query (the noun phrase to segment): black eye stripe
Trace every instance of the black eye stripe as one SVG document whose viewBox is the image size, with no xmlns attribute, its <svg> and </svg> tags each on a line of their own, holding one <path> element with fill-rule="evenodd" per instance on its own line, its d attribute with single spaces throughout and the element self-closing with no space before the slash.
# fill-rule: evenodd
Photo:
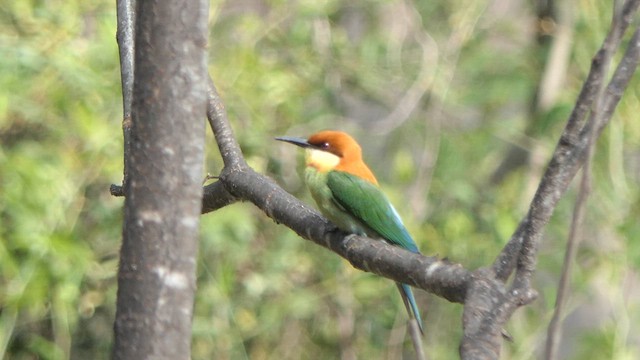
<svg viewBox="0 0 640 360">
<path fill-rule="evenodd" d="M 310 142 L 311 145 L 319 149 L 326 150 L 331 148 L 331 146 L 329 142 Z"/>
<path fill-rule="evenodd" d="M 310 142 L 310 146 L 311 145 L 317 149 L 331 153 L 337 156 L 342 157 L 342 153 L 334 146 L 329 142 L 325 141 L 326 142 Z"/>
</svg>

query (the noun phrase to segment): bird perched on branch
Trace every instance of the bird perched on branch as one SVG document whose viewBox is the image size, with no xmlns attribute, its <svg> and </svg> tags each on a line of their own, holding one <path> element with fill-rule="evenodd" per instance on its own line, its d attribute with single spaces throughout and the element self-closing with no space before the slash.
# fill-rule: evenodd
<svg viewBox="0 0 640 360">
<path fill-rule="evenodd" d="M 313 197 L 323 214 L 343 231 L 374 238 L 380 238 L 387 242 L 415 253 L 419 253 L 417 246 L 409 234 L 397 212 L 379 187 L 375 177 L 367 165 L 363 162 L 361 146 L 349 135 L 339 131 L 322 131 L 312 135 L 307 139 L 291 137 L 279 137 L 275 139 L 296 145 L 306 150 L 306 158 L 305 181 Z M 411 289 L 407 284 L 396 283 L 410 317 L 416 319 L 421 332 L 423 332 L 423 323 Z"/>
</svg>

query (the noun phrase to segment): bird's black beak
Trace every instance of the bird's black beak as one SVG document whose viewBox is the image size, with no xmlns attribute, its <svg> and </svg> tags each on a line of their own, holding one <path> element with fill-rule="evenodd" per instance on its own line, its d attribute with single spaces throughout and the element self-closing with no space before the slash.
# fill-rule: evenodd
<svg viewBox="0 0 640 360">
<path fill-rule="evenodd" d="M 312 147 L 312 145 L 308 143 L 307 139 L 301 138 L 284 136 L 282 137 L 276 137 L 275 140 L 286 142 L 303 148 L 307 148 Z"/>
</svg>

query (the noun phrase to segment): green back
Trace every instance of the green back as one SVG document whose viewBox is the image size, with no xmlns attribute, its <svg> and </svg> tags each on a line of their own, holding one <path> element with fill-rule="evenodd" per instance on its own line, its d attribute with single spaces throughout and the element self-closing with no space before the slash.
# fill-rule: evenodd
<svg viewBox="0 0 640 360">
<path fill-rule="evenodd" d="M 382 191 L 375 185 L 354 175 L 340 171 L 330 171 L 327 176 L 327 185 L 331 191 L 336 202 L 364 224 L 376 232 L 388 242 L 414 252 L 419 252 L 415 243 L 409 234 L 397 212 Z"/>
</svg>

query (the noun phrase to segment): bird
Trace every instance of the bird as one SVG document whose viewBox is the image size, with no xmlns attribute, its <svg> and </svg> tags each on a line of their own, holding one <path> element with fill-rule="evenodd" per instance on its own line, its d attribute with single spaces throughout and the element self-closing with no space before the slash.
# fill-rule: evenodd
<svg viewBox="0 0 640 360">
<path fill-rule="evenodd" d="M 348 233 L 380 239 L 414 253 L 420 253 L 415 242 L 404 225 L 398 213 L 381 189 L 375 176 L 363 160 L 361 147 L 355 139 L 344 131 L 324 130 L 313 134 L 306 139 L 286 136 L 274 138 L 277 140 L 292 144 L 305 149 L 305 183 L 323 215 L 331 221 L 340 229 Z M 421 333 L 424 333 L 422 319 L 412 291 L 408 284 L 396 283 L 410 318 L 416 319 Z"/>
</svg>

